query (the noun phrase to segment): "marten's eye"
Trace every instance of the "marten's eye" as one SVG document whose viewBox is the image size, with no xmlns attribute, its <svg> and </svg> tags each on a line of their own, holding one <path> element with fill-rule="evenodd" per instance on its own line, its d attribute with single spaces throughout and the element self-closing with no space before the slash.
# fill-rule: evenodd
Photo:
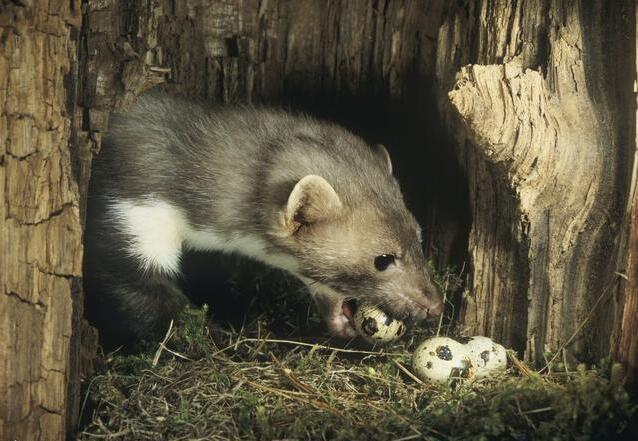
<svg viewBox="0 0 638 441">
<path fill-rule="evenodd" d="M 378 256 L 374 259 L 374 263 L 375 267 L 378 271 L 385 271 L 389 266 L 395 262 L 395 256 L 392 254 L 384 254 L 379 256 Z"/>
</svg>

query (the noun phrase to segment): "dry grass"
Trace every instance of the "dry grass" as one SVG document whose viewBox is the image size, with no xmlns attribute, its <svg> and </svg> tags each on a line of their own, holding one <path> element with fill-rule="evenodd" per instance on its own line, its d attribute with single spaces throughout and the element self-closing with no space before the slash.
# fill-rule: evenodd
<svg viewBox="0 0 638 441">
<path fill-rule="evenodd" d="M 459 440 L 471 439 L 556 440 L 617 439 L 627 426 L 635 410 L 623 388 L 607 381 L 605 368 L 583 369 L 573 372 L 540 376 L 515 358 L 513 369 L 498 378 L 451 387 L 429 385 L 411 375 L 410 352 L 421 339 L 436 332 L 438 323 L 382 350 L 350 345 L 337 347 L 333 342 L 285 333 L 283 338 L 272 335 L 272 320 L 263 315 L 251 318 L 237 331 L 212 327 L 203 310 L 189 310 L 167 335 L 166 340 L 140 355 L 128 356 L 113 354 L 106 356 L 98 373 L 87 383 L 87 400 L 83 410 L 85 422 L 78 439 L 85 441 L 99 439 L 128 440 L 404 440 L 414 439 Z"/>
</svg>

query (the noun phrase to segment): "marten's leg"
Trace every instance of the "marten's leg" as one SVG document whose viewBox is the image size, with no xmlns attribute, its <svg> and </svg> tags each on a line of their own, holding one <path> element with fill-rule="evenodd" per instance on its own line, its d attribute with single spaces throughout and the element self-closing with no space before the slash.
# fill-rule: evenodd
<svg viewBox="0 0 638 441">
<path fill-rule="evenodd" d="M 164 275 L 156 274 L 144 274 L 140 269 L 136 270 L 131 258 L 125 257 L 115 263 L 110 259 L 99 259 L 89 258 L 85 259 L 86 289 L 86 310 L 89 321 L 99 328 L 104 346 L 110 346 L 135 343 L 145 340 L 159 339 L 166 331 L 171 319 L 175 318 L 189 301 L 174 280 Z"/>
<path fill-rule="evenodd" d="M 138 217 L 148 224 L 146 228 L 126 228 L 121 217 L 115 217 L 111 211 L 102 206 L 98 211 L 94 203 L 94 213 L 87 218 L 84 267 L 86 299 L 86 316 L 100 331 L 102 342 L 105 346 L 136 343 L 142 340 L 160 339 L 166 331 L 171 319 L 176 317 L 188 301 L 176 282 L 182 244 L 174 234 L 170 235 L 170 222 L 151 212 Z M 143 254 L 145 250 L 156 251 L 155 255 Z M 152 225 L 159 219 L 164 220 L 161 225 Z M 172 267 L 159 265 L 168 261 Z"/>
</svg>

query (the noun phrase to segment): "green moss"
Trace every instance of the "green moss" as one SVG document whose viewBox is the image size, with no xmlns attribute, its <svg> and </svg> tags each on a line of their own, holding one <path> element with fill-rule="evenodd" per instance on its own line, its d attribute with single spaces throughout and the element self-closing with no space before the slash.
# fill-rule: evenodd
<svg viewBox="0 0 638 441">
<path fill-rule="evenodd" d="M 270 301 L 268 312 L 248 317 L 243 329 L 234 331 L 208 323 L 208 309 L 188 309 L 175 324 L 164 349 L 158 352 L 159 341 L 147 352 L 135 356 L 107 355 L 97 373 L 87 384 L 86 424 L 79 435 L 80 440 L 93 440 L 96 436 L 128 440 L 261 440 L 284 439 L 313 440 L 391 440 L 403 438 L 440 440 L 575 440 L 618 439 L 626 430 L 637 409 L 621 386 L 608 381 L 608 361 L 596 369 L 584 369 L 566 374 L 523 376 L 514 369 L 499 377 L 449 387 L 418 384 L 400 369 L 398 364 L 410 369 L 410 353 L 422 339 L 437 331 L 438 322 L 431 328 L 412 331 L 405 340 L 383 349 L 391 355 L 365 353 L 371 348 L 351 346 L 344 352 L 332 341 L 289 333 L 299 323 L 299 317 L 287 318 L 283 315 L 293 302 L 295 315 L 307 299 L 293 296 L 279 309 Z M 284 338 L 285 344 L 264 339 Z M 273 334 L 272 324 L 281 332 Z"/>
</svg>

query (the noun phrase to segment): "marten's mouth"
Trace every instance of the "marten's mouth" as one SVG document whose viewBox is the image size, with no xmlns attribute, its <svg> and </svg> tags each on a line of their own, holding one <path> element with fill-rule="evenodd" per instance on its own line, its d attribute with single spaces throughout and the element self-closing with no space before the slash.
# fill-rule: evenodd
<svg viewBox="0 0 638 441">
<path fill-rule="evenodd" d="M 356 300 L 352 299 L 347 299 L 342 302 L 341 311 L 342 309 L 342 314 L 347 318 L 349 323 L 354 327 L 354 314 L 356 310 Z"/>
</svg>

